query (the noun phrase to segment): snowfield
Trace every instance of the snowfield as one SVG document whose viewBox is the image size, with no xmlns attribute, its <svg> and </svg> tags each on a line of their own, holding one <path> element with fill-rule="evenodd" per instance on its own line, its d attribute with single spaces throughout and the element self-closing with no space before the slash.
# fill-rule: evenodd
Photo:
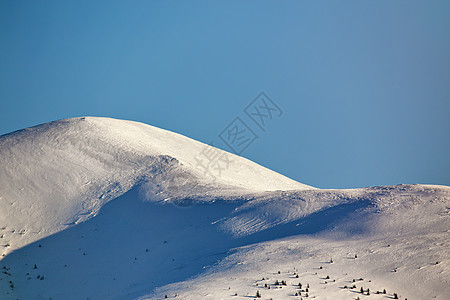
<svg viewBox="0 0 450 300">
<path fill-rule="evenodd" d="M 345 190 L 321 190 L 297 182 L 240 157 L 174 133 L 136 122 L 103 118 L 84 117 L 57 121 L 0 136 L 0 232 L 2 249 L 0 283 L 0 299 L 195 299 L 256 299 L 257 295 L 264 299 L 450 299 L 450 186 L 403 185 Z M 224 167 L 214 174 L 198 159 L 206 151 L 219 157 Z"/>
</svg>

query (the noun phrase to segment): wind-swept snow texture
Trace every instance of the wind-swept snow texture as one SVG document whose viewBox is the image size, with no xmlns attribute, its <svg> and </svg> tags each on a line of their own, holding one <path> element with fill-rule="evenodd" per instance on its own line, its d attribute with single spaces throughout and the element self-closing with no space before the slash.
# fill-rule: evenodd
<svg viewBox="0 0 450 300">
<path fill-rule="evenodd" d="M 404 185 L 347 190 L 319 190 L 294 181 L 247 160 L 174 133 L 139 123 L 113 119 L 88 117 L 57 121 L 16 132 L 0 137 L 0 231 L 3 255 L 0 265 L 0 299 L 161 299 L 165 297 L 179 299 L 252 299 L 259 293 L 263 299 L 395 299 L 450 299 L 450 188 L 443 186 Z M 229 166 L 218 176 L 207 175 L 197 161 L 197 155 L 206 148 L 225 156 Z"/>
</svg>

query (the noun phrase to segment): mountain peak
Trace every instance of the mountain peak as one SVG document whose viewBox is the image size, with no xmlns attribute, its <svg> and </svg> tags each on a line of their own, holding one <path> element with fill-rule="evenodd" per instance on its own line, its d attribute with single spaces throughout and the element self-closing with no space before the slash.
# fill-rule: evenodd
<svg viewBox="0 0 450 300">
<path fill-rule="evenodd" d="M 82 117 L 60 120 L 17 131 L 0 137 L 0 202 L 2 209 L 0 217 L 6 223 L 12 218 L 26 224 L 28 216 L 20 213 L 33 208 L 29 213 L 41 216 L 40 221 L 32 226 L 37 235 L 28 239 L 13 240 L 10 249 L 17 247 L 70 225 L 84 221 L 95 215 L 105 203 L 123 194 L 137 185 L 142 185 L 145 197 L 151 201 L 168 201 L 195 196 L 205 200 L 213 196 L 231 196 L 249 193 L 279 190 L 313 189 L 254 163 L 246 159 L 172 132 L 138 122 L 99 117 Z M 220 157 L 223 166 L 218 174 L 211 164 L 207 170 L 201 156 L 206 151 Z"/>
</svg>

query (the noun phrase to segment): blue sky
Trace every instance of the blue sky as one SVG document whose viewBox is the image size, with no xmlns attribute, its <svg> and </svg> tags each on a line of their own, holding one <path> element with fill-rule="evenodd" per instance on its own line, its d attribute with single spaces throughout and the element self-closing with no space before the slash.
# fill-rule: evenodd
<svg viewBox="0 0 450 300">
<path fill-rule="evenodd" d="M 139 121 L 174 131 L 207 143 L 212 141 L 221 148 L 229 150 L 218 135 L 238 116 L 259 136 L 241 155 L 301 182 L 323 188 L 345 188 L 404 183 L 429 183 L 450 185 L 450 1 L 133 1 L 0 1 L 0 134 L 58 119 L 79 116 L 105 116 Z M 243 110 L 263 90 L 283 111 L 283 115 L 268 122 L 265 133 L 249 119 Z"/>
</svg>

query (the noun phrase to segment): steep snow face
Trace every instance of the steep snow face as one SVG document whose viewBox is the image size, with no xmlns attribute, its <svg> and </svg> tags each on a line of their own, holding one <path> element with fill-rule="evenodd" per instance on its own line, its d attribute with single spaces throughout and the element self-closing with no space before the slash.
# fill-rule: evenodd
<svg viewBox="0 0 450 300">
<path fill-rule="evenodd" d="M 143 190 L 148 200 L 173 200 L 195 196 L 204 200 L 217 195 L 236 195 L 254 192 L 313 188 L 292 180 L 256 164 L 248 160 L 171 132 L 140 123 L 106 118 L 85 117 L 57 121 L 22 130 L 0 137 L 0 226 L 8 228 L 7 243 L 3 254 L 38 239 L 63 229 L 69 225 L 79 223 L 95 215 L 106 202 L 121 195 L 139 183 L 145 182 Z M 213 166 L 206 170 L 202 166 L 202 154 L 205 150 L 220 156 L 222 165 L 219 173 L 205 171 L 214 171 Z"/>
</svg>

